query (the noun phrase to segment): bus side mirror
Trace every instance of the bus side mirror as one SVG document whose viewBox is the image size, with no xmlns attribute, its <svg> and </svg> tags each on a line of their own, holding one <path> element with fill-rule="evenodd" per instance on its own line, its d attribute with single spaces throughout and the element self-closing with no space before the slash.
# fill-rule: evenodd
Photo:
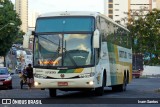
<svg viewBox="0 0 160 107">
<path fill-rule="evenodd" d="M 93 39 L 93 47 L 95 48 L 99 48 L 100 46 L 98 45 L 100 45 L 99 41 L 100 39 L 100 35 L 98 30 L 97 28 L 94 32 Z"/>
<path fill-rule="evenodd" d="M 35 35 L 35 31 L 32 31 L 32 35 Z"/>
</svg>

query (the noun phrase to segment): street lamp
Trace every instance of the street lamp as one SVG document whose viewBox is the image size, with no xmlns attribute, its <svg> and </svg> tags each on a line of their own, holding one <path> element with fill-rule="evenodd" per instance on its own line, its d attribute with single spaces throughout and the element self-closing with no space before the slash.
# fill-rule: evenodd
<svg viewBox="0 0 160 107">
<path fill-rule="evenodd" d="M 1 28 L 0 29 L 1 30 L 7 26 L 10 25 L 12 26 L 16 24 L 13 23 L 9 23 L 5 25 Z"/>
</svg>

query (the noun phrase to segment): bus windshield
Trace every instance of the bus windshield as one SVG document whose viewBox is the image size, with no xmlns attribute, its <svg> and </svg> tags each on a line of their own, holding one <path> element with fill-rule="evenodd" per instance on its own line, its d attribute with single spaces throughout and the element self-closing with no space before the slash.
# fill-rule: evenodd
<svg viewBox="0 0 160 107">
<path fill-rule="evenodd" d="M 76 17 L 71 16 L 73 17 L 51 17 L 39 18 L 37 19 L 35 32 L 37 33 L 41 33 L 48 32 L 46 33 L 52 32 L 56 33 L 67 32 L 93 32 L 95 27 L 94 21 L 95 21 L 93 17 L 89 16 L 81 17 L 83 16 L 79 17 L 74 16 Z"/>
<path fill-rule="evenodd" d="M 35 37 L 34 54 L 34 66 L 53 67 L 71 67 L 84 66 L 93 65 L 94 60 L 92 46 L 92 34 L 55 34 L 51 33 L 53 34 L 40 34 Z"/>
</svg>

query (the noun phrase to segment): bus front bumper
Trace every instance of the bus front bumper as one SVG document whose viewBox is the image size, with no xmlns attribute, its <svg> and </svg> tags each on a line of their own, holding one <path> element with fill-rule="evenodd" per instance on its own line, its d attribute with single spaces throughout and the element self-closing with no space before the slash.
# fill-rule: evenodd
<svg viewBox="0 0 160 107">
<path fill-rule="evenodd" d="M 60 88 L 58 89 L 63 88 L 94 88 L 95 86 L 95 82 L 93 77 L 89 77 L 91 78 L 86 78 L 70 79 L 46 79 L 34 78 L 34 87 L 37 88 L 58 88 L 56 89 Z"/>
</svg>

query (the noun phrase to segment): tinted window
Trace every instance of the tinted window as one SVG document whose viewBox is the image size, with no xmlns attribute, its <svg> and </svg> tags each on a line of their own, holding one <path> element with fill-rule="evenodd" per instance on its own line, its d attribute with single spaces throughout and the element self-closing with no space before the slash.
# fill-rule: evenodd
<svg viewBox="0 0 160 107">
<path fill-rule="evenodd" d="M 106 41 L 111 43 L 117 45 L 128 48 L 131 48 L 131 42 L 132 44 L 131 40 L 131 36 L 130 36 L 128 31 L 127 31 L 123 28 L 118 26 L 113 23 L 112 23 L 107 20 L 103 18 L 100 18 L 100 23 L 96 24 L 99 26 L 97 26 L 100 31 L 102 37 L 102 41 Z M 99 22 L 99 18 L 97 18 L 97 22 Z"/>
<path fill-rule="evenodd" d="M 113 14 L 113 10 L 109 10 L 109 14 Z"/>
<path fill-rule="evenodd" d="M 92 17 L 53 17 L 51 18 L 40 18 L 37 20 L 36 27 L 36 32 L 69 32 L 80 31 L 87 32 L 87 31 L 89 32 L 94 31 L 94 18 Z"/>
<path fill-rule="evenodd" d="M 84 66 L 93 65 L 94 61 L 92 46 L 92 34 L 52 34 L 49 35 L 38 35 L 38 38 L 35 38 L 34 58 L 34 66 L 46 66 L 51 67 L 64 66 L 71 67 Z"/>
<path fill-rule="evenodd" d="M 7 74 L 8 74 L 8 70 L 5 68 L 0 68 L 0 75 Z"/>
<path fill-rule="evenodd" d="M 113 8 L 113 4 L 109 4 L 109 8 Z"/>
</svg>

